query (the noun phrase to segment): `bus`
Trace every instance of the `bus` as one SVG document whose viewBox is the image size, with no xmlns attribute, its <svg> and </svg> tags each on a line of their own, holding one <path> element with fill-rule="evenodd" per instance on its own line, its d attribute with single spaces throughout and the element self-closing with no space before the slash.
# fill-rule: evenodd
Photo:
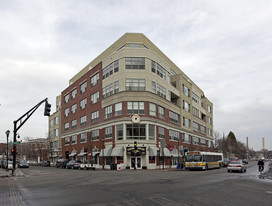
<svg viewBox="0 0 272 206">
<path fill-rule="evenodd" d="M 185 169 L 198 169 L 207 170 L 213 168 L 219 168 L 223 166 L 223 162 L 224 158 L 223 157 L 223 153 L 207 152 L 195 151 L 191 151 L 193 152 L 186 152 L 185 155 Z"/>
</svg>

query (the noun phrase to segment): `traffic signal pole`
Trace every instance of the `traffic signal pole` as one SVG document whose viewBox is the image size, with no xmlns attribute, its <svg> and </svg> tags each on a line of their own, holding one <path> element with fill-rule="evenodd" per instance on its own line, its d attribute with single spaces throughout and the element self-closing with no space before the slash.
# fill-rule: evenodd
<svg viewBox="0 0 272 206">
<path fill-rule="evenodd" d="M 13 138 L 13 147 L 14 151 L 13 156 L 13 163 L 12 176 L 14 172 L 16 167 L 16 156 L 17 152 L 16 147 L 17 137 L 16 139 L 17 132 L 30 117 L 38 108 L 39 106 L 45 102 L 46 104 L 45 103 L 44 115 L 46 116 L 50 116 L 50 109 L 51 105 L 47 102 L 47 98 L 40 102 L 35 106 L 23 115 L 18 119 L 13 122 L 14 123 Z M 19 123 L 18 127 L 17 124 L 17 123 Z"/>
</svg>

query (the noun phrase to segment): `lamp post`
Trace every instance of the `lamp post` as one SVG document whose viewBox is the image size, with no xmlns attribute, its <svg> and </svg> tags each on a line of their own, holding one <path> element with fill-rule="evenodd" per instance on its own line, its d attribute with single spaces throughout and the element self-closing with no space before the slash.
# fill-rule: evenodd
<svg viewBox="0 0 272 206">
<path fill-rule="evenodd" d="M 6 131 L 7 141 L 7 146 L 6 159 L 6 171 L 8 171 L 8 139 L 10 132 L 9 130 Z"/>
<path fill-rule="evenodd" d="M 104 171 L 104 153 L 105 147 L 104 142 L 104 138 L 102 138 L 102 147 L 103 151 L 102 155 L 103 159 L 102 164 L 103 162 L 102 168 Z"/>
</svg>

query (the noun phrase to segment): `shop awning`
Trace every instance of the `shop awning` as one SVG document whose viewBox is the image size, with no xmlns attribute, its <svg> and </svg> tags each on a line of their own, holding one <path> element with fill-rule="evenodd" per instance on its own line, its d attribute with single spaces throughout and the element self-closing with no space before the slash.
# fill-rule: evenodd
<svg viewBox="0 0 272 206">
<path fill-rule="evenodd" d="M 76 150 L 73 150 L 71 154 L 68 156 L 72 157 L 76 155 L 77 154 Z"/>
<path fill-rule="evenodd" d="M 99 156 L 104 157 L 102 156 L 106 157 L 110 157 L 112 152 L 112 147 L 111 146 L 109 147 L 104 148 L 106 149 L 102 149 Z"/>
<path fill-rule="evenodd" d="M 112 151 L 111 156 L 123 156 L 124 154 L 124 147 L 114 147 Z"/>
<path fill-rule="evenodd" d="M 157 154 L 158 148 L 156 147 L 151 147 L 150 145 L 149 150 L 149 156 L 157 156 Z"/>
<path fill-rule="evenodd" d="M 174 150 L 170 151 L 172 157 L 178 157 L 178 150 L 176 149 L 172 149 Z"/>
<path fill-rule="evenodd" d="M 169 157 L 171 157 L 171 154 L 169 150 L 170 149 L 164 148 L 164 154 L 162 154 L 162 150 L 160 150 L 160 156 Z"/>
<path fill-rule="evenodd" d="M 83 153 L 78 154 L 78 156 L 82 156 L 87 155 L 87 152 L 83 152 Z"/>
<path fill-rule="evenodd" d="M 100 151 L 96 151 L 88 154 L 90 156 L 94 156 L 100 153 Z"/>
</svg>

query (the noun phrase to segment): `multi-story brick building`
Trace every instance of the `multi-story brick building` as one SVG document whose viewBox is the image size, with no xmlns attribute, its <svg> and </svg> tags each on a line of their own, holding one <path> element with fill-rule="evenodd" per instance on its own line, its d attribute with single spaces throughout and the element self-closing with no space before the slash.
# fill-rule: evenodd
<svg viewBox="0 0 272 206">
<path fill-rule="evenodd" d="M 67 158 L 83 160 L 94 159 L 96 167 L 102 167 L 102 163 L 107 168 L 113 163 L 120 163 L 125 168 L 144 168 L 153 169 L 164 163 L 166 167 L 175 166 L 185 150 L 193 150 L 208 151 L 212 150 L 213 112 L 213 105 L 205 96 L 203 91 L 148 39 L 143 34 L 135 33 L 127 33 L 118 40 L 84 68 L 70 80 L 69 85 L 61 94 L 61 118 L 62 156 Z M 136 140 L 137 150 L 133 147 Z"/>
</svg>

